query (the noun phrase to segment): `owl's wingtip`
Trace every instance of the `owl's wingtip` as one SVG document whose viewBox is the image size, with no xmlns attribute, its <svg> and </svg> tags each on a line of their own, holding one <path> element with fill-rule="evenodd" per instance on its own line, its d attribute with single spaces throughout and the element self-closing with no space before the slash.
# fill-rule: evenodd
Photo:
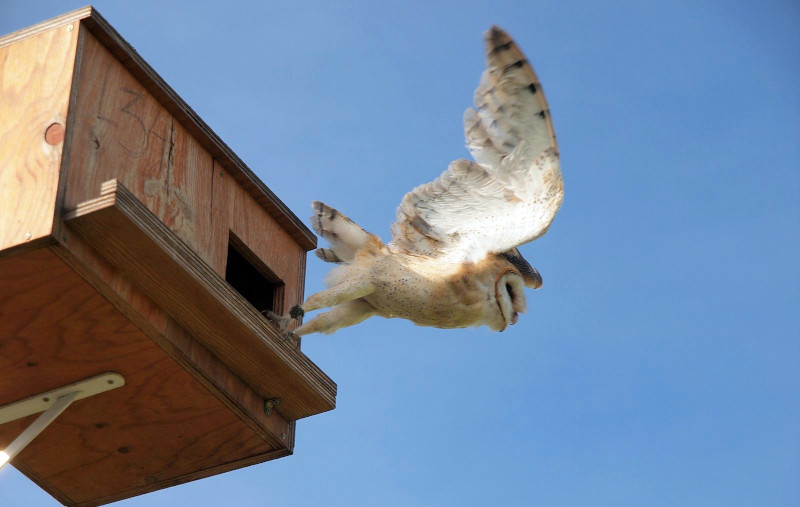
<svg viewBox="0 0 800 507">
<path fill-rule="evenodd" d="M 511 46 L 512 39 L 504 30 L 494 23 L 485 33 L 484 36 L 486 44 L 487 53 L 492 53 L 506 49 Z"/>
<path fill-rule="evenodd" d="M 494 23 L 484 34 L 487 42 L 498 42 L 502 43 L 506 39 L 510 38 L 506 31 Z"/>
</svg>

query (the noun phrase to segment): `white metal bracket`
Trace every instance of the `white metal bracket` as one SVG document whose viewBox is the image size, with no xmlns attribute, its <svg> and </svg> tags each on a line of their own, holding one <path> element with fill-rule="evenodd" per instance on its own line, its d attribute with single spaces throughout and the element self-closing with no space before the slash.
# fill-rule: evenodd
<svg viewBox="0 0 800 507">
<path fill-rule="evenodd" d="M 123 386 L 125 382 L 124 377 L 117 373 L 105 373 L 90 378 L 6 405 L 0 407 L 0 424 L 19 419 L 40 412 L 44 412 L 4 450 L 0 450 L 0 468 L 20 452 L 74 401 L 88 397 Z"/>
</svg>

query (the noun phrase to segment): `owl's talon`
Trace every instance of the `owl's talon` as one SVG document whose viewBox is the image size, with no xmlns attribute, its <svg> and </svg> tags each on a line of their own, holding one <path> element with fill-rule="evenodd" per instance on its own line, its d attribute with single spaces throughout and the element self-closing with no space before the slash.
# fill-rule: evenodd
<svg viewBox="0 0 800 507">
<path fill-rule="evenodd" d="M 291 308 L 289 313 L 292 318 L 297 320 L 301 319 L 304 315 L 304 311 L 301 306 L 297 305 L 296 305 Z"/>
<path fill-rule="evenodd" d="M 295 349 L 299 349 L 300 345 L 300 337 L 292 331 L 286 331 L 284 335 L 284 341 L 286 342 Z"/>
<path fill-rule="evenodd" d="M 288 332 L 288 326 L 291 320 L 287 317 L 281 316 L 269 310 L 265 310 L 261 312 L 265 317 L 279 328 L 279 330 Z"/>
</svg>

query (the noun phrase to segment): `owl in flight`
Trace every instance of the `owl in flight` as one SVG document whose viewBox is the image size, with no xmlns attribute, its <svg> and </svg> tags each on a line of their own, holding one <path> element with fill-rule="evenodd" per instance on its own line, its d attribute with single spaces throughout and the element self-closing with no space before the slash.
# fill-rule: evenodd
<svg viewBox="0 0 800 507">
<path fill-rule="evenodd" d="M 501 28 L 493 27 L 485 34 L 487 65 L 474 96 L 475 108 L 468 108 L 464 115 L 465 142 L 475 160 L 457 159 L 435 181 L 420 186 L 405 195 L 397 211 L 397 221 L 391 226 L 392 241 L 386 244 L 335 209 L 314 201 L 313 229 L 331 245 L 315 251 L 322 260 L 336 264 L 326 279 L 327 289 L 313 295 L 290 311 L 291 318 L 301 318 L 305 312 L 333 307 L 294 330 L 298 334 L 331 333 L 374 316 L 406 318 L 418 325 L 451 328 L 486 325 L 496 331 L 504 331 L 526 308 L 525 287 L 536 289 L 543 283 L 539 272 L 522 257 L 517 247 L 545 234 L 563 200 L 563 187 L 557 143 L 546 99 L 536 74 L 515 42 Z"/>
</svg>

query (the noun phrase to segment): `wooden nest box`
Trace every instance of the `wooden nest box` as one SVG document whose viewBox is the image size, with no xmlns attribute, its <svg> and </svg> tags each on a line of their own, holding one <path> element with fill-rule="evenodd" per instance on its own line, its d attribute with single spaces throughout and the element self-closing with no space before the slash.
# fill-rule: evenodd
<svg viewBox="0 0 800 507">
<path fill-rule="evenodd" d="M 88 7 L 0 38 L 0 449 L 5 449 L 39 418 L 51 412 L 48 392 L 103 374 L 115 374 L 123 386 L 75 401 L 10 462 L 65 505 L 98 505 L 291 454 L 296 420 L 335 408 L 336 385 L 299 350 L 299 341 L 283 334 L 260 313 L 268 309 L 280 314 L 302 300 L 306 251 L 315 247 L 315 237 L 94 9 Z M 26 403 L 43 406 L 8 416 Z"/>
</svg>

